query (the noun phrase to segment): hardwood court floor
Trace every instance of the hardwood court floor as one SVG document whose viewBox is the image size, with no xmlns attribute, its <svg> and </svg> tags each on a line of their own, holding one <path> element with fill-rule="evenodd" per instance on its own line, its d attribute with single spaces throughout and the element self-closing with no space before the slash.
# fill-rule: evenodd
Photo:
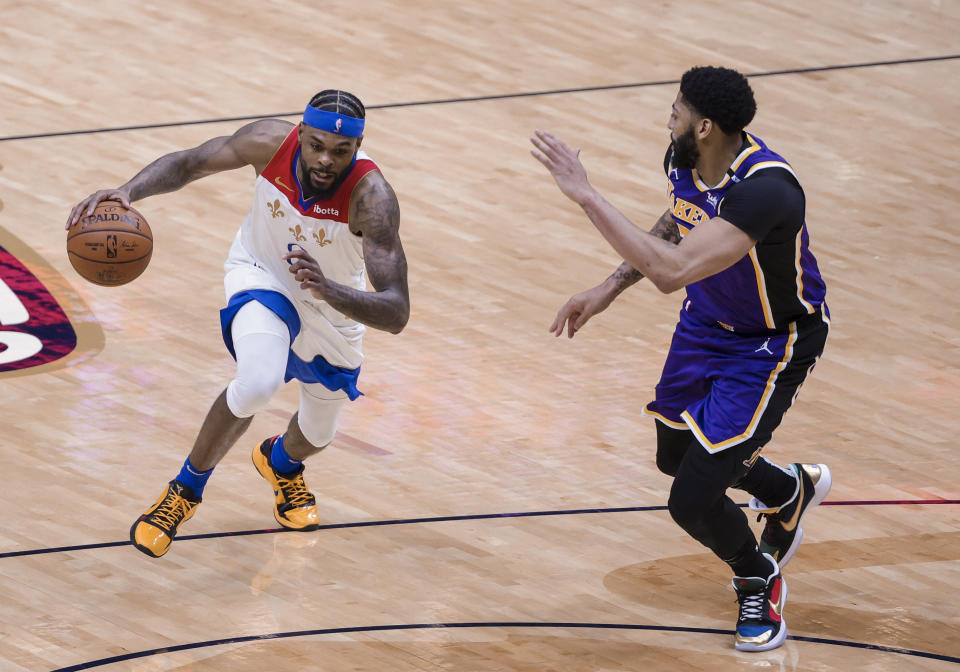
<svg viewBox="0 0 960 672">
<path fill-rule="evenodd" d="M 84 323 L 82 359 L 0 382 L 0 668 L 5 672 L 95 669 L 112 672 L 310 670 L 948 670 L 960 663 L 960 541 L 958 467 L 960 340 L 957 204 L 960 6 L 952 0 L 857 3 L 647 3 L 566 1 L 253 3 L 0 1 L 0 243 L 50 282 L 71 316 Z M 791 592 L 785 615 L 794 638 L 768 654 L 737 654 L 730 640 L 736 608 L 725 567 L 677 528 L 663 509 L 671 482 L 653 466 L 654 427 L 638 411 L 651 396 L 682 298 L 637 285 L 569 342 L 546 331 L 565 298 L 602 280 L 619 261 L 528 153 L 531 130 L 545 127 L 580 148 L 592 181 L 633 220 L 647 228 L 666 206 L 662 159 L 676 80 L 687 67 L 721 63 L 752 74 L 760 110 L 751 130 L 788 158 L 804 183 L 813 248 L 826 278 L 834 325 L 825 356 L 766 453 L 773 460 L 829 462 L 837 479 L 827 505 L 811 514 L 803 547 L 785 574 Z M 399 194 L 413 305 L 410 326 L 399 336 L 368 331 L 361 398 L 345 412 L 337 440 L 306 472 L 329 528 L 307 534 L 276 533 L 269 491 L 248 462 L 252 444 L 282 428 L 297 402 L 295 387 L 284 389 L 217 469 L 200 508 L 166 557 L 152 562 L 126 544 L 128 527 L 178 470 L 209 405 L 233 374 L 218 331 L 222 260 L 249 203 L 252 172 L 225 173 L 138 204 L 157 236 L 152 266 L 135 283 L 111 290 L 86 284 L 69 268 L 62 225 L 73 203 L 97 188 L 119 185 L 155 157 L 237 129 L 241 118 L 295 113 L 317 89 L 352 89 L 370 106 L 365 146 Z"/>
</svg>

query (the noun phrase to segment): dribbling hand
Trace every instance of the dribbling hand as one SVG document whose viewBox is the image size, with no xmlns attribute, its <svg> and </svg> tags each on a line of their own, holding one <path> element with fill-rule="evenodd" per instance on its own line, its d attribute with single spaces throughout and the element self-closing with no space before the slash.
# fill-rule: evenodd
<svg viewBox="0 0 960 672">
<path fill-rule="evenodd" d="M 68 218 L 65 229 L 69 229 L 73 225 L 82 217 L 92 215 L 98 203 L 107 200 L 118 201 L 126 208 L 131 208 L 131 203 L 129 193 L 122 189 L 112 189 L 100 190 L 87 197 L 73 208 Z"/>
</svg>

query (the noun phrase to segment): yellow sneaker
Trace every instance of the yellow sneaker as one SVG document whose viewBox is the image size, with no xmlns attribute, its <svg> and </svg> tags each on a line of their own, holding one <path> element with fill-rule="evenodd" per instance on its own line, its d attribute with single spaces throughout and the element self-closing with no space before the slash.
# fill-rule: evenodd
<svg viewBox="0 0 960 672">
<path fill-rule="evenodd" d="M 170 482 L 166 491 L 148 510 L 135 521 L 130 530 L 130 538 L 135 548 L 152 557 L 157 558 L 165 554 L 171 545 L 180 525 L 192 517 L 202 498 L 196 498 L 190 488 L 175 480 Z"/>
<path fill-rule="evenodd" d="M 276 472 L 270 464 L 269 457 L 276 436 L 265 440 L 253 450 L 252 457 L 253 463 L 260 475 L 270 483 L 275 493 L 275 501 L 274 514 L 276 519 L 283 527 L 303 531 L 317 530 L 319 521 L 315 498 L 308 490 L 303 477 L 303 464 L 295 473 L 284 475 Z"/>
</svg>

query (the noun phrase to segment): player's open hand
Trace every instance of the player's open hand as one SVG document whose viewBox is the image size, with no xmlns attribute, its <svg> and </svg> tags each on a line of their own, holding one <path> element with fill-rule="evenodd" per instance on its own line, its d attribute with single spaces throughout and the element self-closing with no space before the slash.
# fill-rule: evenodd
<svg viewBox="0 0 960 672">
<path fill-rule="evenodd" d="M 131 203 L 129 193 L 122 189 L 107 189 L 97 191 L 86 198 L 73 208 L 68 218 L 65 229 L 69 229 L 73 225 L 82 217 L 92 215 L 98 203 L 108 200 L 113 201 L 118 201 L 126 208 L 131 208 Z"/>
<path fill-rule="evenodd" d="M 530 138 L 531 142 L 540 151 L 531 150 L 532 156 L 542 163 L 549 171 L 563 194 L 578 204 L 582 204 L 593 190 L 587 178 L 586 171 L 579 158 L 580 149 L 573 150 L 558 138 L 549 132 L 536 130 L 534 137 Z"/>
<path fill-rule="evenodd" d="M 325 300 L 328 283 L 317 261 L 302 248 L 295 247 L 283 257 L 289 264 L 289 270 L 300 284 L 301 289 L 310 291 L 316 299 Z"/>
</svg>

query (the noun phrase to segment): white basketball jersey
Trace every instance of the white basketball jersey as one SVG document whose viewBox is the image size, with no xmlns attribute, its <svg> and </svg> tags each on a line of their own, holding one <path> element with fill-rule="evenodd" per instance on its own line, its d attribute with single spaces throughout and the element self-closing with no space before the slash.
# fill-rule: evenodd
<svg viewBox="0 0 960 672">
<path fill-rule="evenodd" d="M 253 204 L 234 241 L 225 265 L 225 287 L 227 299 L 237 292 L 253 289 L 273 290 L 285 295 L 297 308 L 303 328 L 291 347 L 300 358 L 309 361 L 319 354 L 331 364 L 354 369 L 361 365 L 364 325 L 349 318 L 300 287 L 283 256 L 299 247 L 316 259 L 327 279 L 360 290 L 366 290 L 365 268 L 362 253 L 362 239 L 349 230 L 348 215 L 352 191 L 361 178 L 378 167 L 361 150 L 347 176 L 330 198 L 305 201 L 296 170 L 300 147 L 295 127 L 255 182 Z"/>
</svg>

